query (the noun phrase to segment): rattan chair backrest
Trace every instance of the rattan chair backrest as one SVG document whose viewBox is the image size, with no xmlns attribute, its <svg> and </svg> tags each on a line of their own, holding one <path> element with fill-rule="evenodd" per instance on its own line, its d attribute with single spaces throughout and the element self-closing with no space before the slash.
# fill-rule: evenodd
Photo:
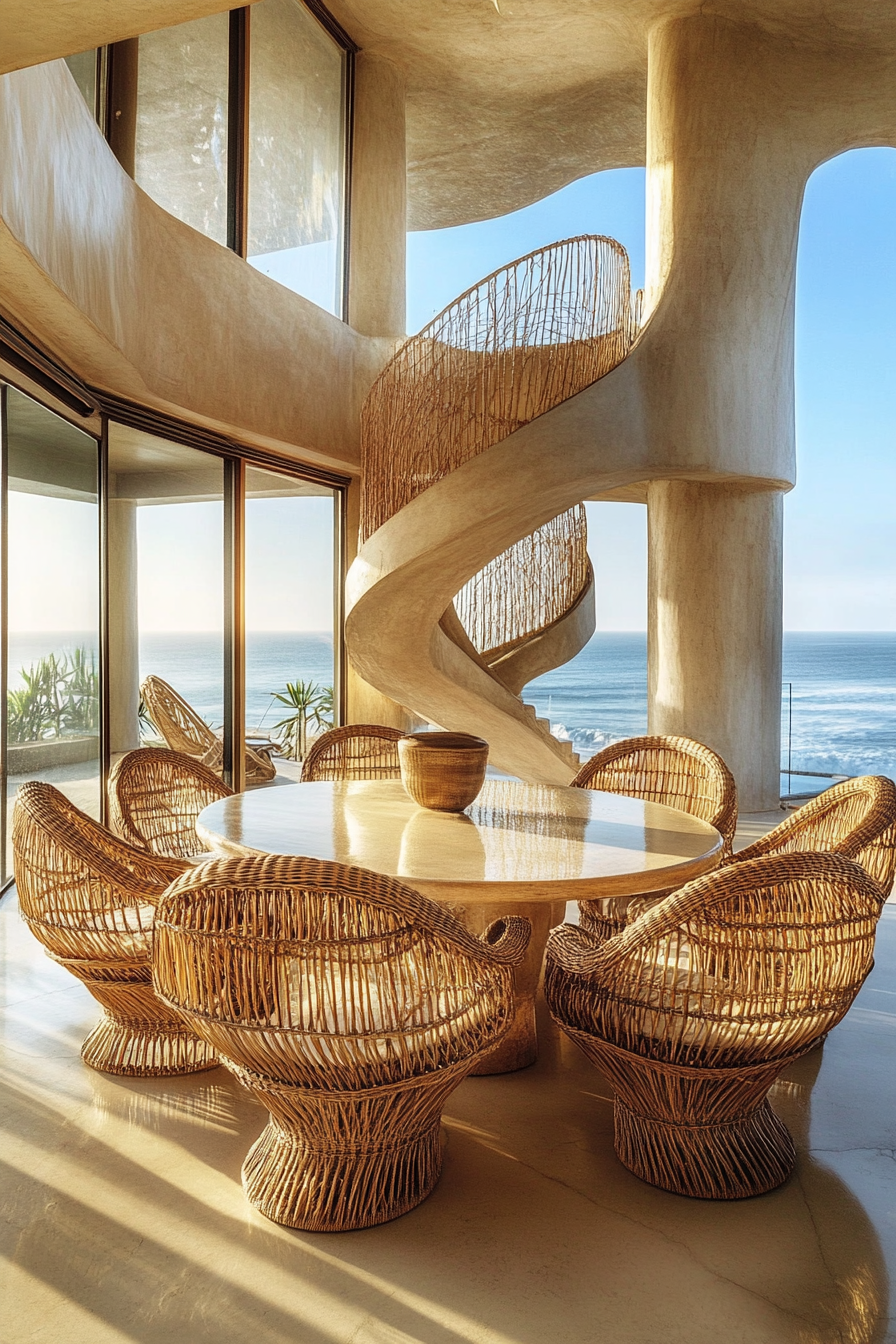
<svg viewBox="0 0 896 1344">
<path fill-rule="evenodd" d="M 677 808 L 713 825 L 722 834 L 727 854 L 731 851 L 737 820 L 737 799 L 735 781 L 724 761 L 709 748 L 688 738 L 675 736 L 644 736 L 613 743 L 594 756 L 582 766 L 572 782 L 572 787 L 587 788 L 635 797 Z"/>
<path fill-rule="evenodd" d="M 196 821 L 201 810 L 213 802 L 232 794 L 232 790 L 213 772 L 191 757 L 165 749 L 143 748 L 128 753 L 115 762 L 110 775 L 108 789 L 111 823 L 116 832 L 131 844 L 155 854 L 180 858 L 196 857 L 207 849 L 196 832 Z"/>
<path fill-rule="evenodd" d="M 27 782 L 17 792 L 13 815 L 13 850 L 16 887 L 23 916 L 48 949 L 59 957 L 112 961 L 149 959 L 154 906 L 168 885 L 185 870 L 183 861 L 154 857 L 127 844 L 77 808 L 53 786 L 40 782 Z"/>
<path fill-rule="evenodd" d="M 438 1069 L 479 1050 L 504 1031 L 512 1011 L 512 969 L 528 943 L 529 921 L 512 919 L 492 928 L 492 944 L 473 937 L 451 914 L 395 880 L 360 869 L 308 859 L 270 856 L 208 863 L 194 870 L 173 886 L 158 910 L 155 939 L 155 981 L 158 994 L 175 1008 L 203 1016 L 205 1036 L 259 1075 L 301 1085 L 342 1089 L 374 1087 Z"/>
<path fill-rule="evenodd" d="M 863 776 L 840 782 L 808 802 L 759 840 L 735 856 L 737 862 L 773 854 L 812 851 L 829 851 L 843 854 L 861 864 L 880 885 L 886 895 L 892 890 L 896 871 L 896 782 L 884 776 Z"/>
<path fill-rule="evenodd" d="M 844 1015 L 871 968 L 876 927 L 883 903 L 879 887 L 859 865 L 839 855 L 807 853 L 774 856 L 721 868 L 681 888 L 600 947 L 569 925 L 554 931 L 549 944 L 547 990 L 565 1019 L 631 1051 L 686 1065 L 720 1066 L 782 1057 L 824 1035 Z"/>
<path fill-rule="evenodd" d="M 210 750 L 215 748 L 218 740 L 213 730 L 189 704 L 163 679 L 154 675 L 148 675 L 141 684 L 141 695 L 150 719 L 171 749 L 193 757 L 203 758 Z"/>
<path fill-rule="evenodd" d="M 355 724 L 334 729 L 325 733 L 313 743 L 304 760 L 302 771 L 302 782 L 325 780 L 347 780 L 399 779 L 400 775 L 397 741 L 404 735 L 401 731 L 381 725 Z"/>
</svg>

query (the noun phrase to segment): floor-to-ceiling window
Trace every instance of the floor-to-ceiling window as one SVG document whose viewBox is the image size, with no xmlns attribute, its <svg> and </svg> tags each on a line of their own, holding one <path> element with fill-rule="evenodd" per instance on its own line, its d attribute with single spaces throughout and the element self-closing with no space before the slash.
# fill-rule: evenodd
<svg viewBox="0 0 896 1344">
<path fill-rule="evenodd" d="M 332 488 L 251 467 L 245 474 L 245 660 L 247 741 L 272 735 L 283 749 L 272 757 L 282 779 L 298 778 L 301 760 L 311 739 L 334 724 L 336 667 L 334 652 L 334 540 L 336 535 L 338 498 Z"/>
<path fill-rule="evenodd" d="M 257 4 L 146 34 L 139 39 L 135 89 L 115 88 L 123 105 L 135 99 L 135 180 L 166 210 L 218 242 L 227 245 L 269 277 L 338 316 L 343 312 L 345 219 L 347 204 L 348 143 L 352 44 L 318 7 L 314 14 L 299 0 L 262 0 Z"/>
<path fill-rule="evenodd" d="M 109 674 L 110 748 L 113 755 L 134 748 L 142 741 L 164 741 L 169 724 L 154 720 L 140 701 L 139 689 L 150 677 L 165 683 L 194 710 L 208 728 L 209 738 L 222 732 L 225 718 L 224 563 L 223 462 L 219 457 L 113 422 L 108 429 Z M 193 731 L 198 747 L 203 729 Z M 158 704 L 156 718 L 166 711 Z"/>
<path fill-rule="evenodd" d="M 100 416 L 90 417 L 92 435 L 0 381 L 2 472 L 0 482 L 0 623 L 6 699 L 0 743 L 3 801 L 0 817 L 0 881 L 11 877 L 10 818 L 17 788 L 28 778 L 51 782 L 87 813 L 102 819 L 106 771 L 117 756 L 142 745 L 163 743 L 203 760 L 219 773 L 240 783 L 242 760 L 248 786 L 298 779 L 304 752 L 316 735 L 339 722 L 341 666 L 340 624 L 343 482 L 297 464 L 241 465 L 232 446 L 196 448 L 128 424 L 108 422 L 102 439 Z M 258 755 L 275 763 L 271 779 L 251 767 Z M 247 753 L 234 751 L 245 726 Z"/>
<path fill-rule="evenodd" d="M 341 312 L 345 160 L 346 53 L 298 0 L 264 0 L 251 9 L 249 108 L 248 258 L 253 266 L 332 313 Z"/>
<path fill-rule="evenodd" d="M 2 758 L 4 782 L 4 877 L 9 870 L 9 816 L 16 792 L 23 781 L 37 779 L 52 783 L 84 810 L 98 817 L 101 803 L 100 684 L 100 577 L 99 446 L 97 441 L 13 388 L 1 388 L 6 530 L 3 541 L 7 612 L 4 664 L 6 676 L 6 743 Z"/>
<path fill-rule="evenodd" d="M 146 192 L 169 212 L 223 245 L 228 241 L 227 164 L 229 15 L 221 13 L 143 35 L 139 44 L 135 162 L 135 177 Z"/>
</svg>

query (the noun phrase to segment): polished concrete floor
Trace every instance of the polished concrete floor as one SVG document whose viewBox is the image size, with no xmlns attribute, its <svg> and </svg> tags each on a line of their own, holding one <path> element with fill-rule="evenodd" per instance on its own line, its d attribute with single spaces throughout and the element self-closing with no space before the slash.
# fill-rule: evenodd
<svg viewBox="0 0 896 1344">
<path fill-rule="evenodd" d="M 765 1197 L 729 1204 L 686 1200 L 643 1185 L 613 1155 L 610 1092 L 606 1082 L 543 1016 L 539 1063 L 515 1075 L 467 1080 L 449 1101 L 445 1116 L 446 1153 L 442 1181 L 424 1205 L 389 1226 L 345 1235 L 302 1234 L 271 1224 L 245 1204 L 239 1166 L 266 1117 L 224 1069 L 172 1080 L 121 1080 L 87 1070 L 77 1052 L 98 1011 L 85 989 L 45 957 L 20 920 L 13 895 L 0 904 L 2 1019 L 0 1341 L 4 1344 L 280 1344 L 855 1344 L 896 1339 L 888 1286 L 896 1248 L 896 905 L 888 905 L 880 925 L 877 965 L 847 1019 L 821 1048 L 792 1067 L 774 1089 L 771 1100 L 798 1140 L 798 1168 L 785 1187 Z"/>
</svg>

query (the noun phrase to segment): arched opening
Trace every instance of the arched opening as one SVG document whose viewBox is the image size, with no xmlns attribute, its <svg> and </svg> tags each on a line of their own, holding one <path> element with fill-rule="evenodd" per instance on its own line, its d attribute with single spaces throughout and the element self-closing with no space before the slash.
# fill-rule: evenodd
<svg viewBox="0 0 896 1344">
<path fill-rule="evenodd" d="M 782 769 L 814 772 L 782 775 L 782 793 L 813 793 L 833 782 L 826 775 L 877 773 L 896 775 L 896 552 L 893 545 L 896 492 L 896 323 L 896 149 L 879 148 L 850 151 L 818 167 L 807 185 L 801 219 L 796 288 L 796 423 L 798 482 L 785 501 Z"/>
</svg>

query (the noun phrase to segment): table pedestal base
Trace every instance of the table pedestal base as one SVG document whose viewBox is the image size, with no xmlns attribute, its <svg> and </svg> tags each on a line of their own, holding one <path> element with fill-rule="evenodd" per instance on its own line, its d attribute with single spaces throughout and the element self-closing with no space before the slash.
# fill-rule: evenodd
<svg viewBox="0 0 896 1344">
<path fill-rule="evenodd" d="M 513 915 L 530 920 L 533 929 L 525 959 L 514 971 L 514 1020 L 509 1032 L 495 1048 L 483 1055 L 471 1072 L 472 1077 L 512 1072 L 529 1066 L 537 1060 L 537 1041 L 535 1015 L 535 998 L 541 979 L 547 937 L 552 928 L 563 922 L 566 905 L 565 901 L 540 903 L 500 901 L 493 904 L 458 905 L 445 903 L 458 920 L 471 932 L 479 937 L 494 920 Z"/>
</svg>

